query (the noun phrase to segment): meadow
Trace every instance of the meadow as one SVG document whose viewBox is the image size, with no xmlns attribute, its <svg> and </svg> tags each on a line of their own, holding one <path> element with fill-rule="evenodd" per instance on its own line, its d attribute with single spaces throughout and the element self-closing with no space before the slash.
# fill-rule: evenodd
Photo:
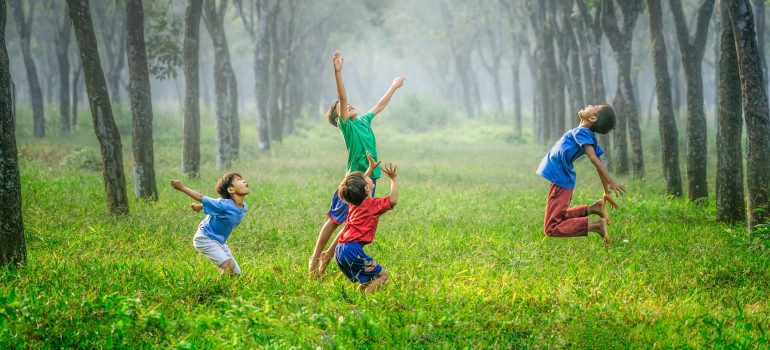
<svg viewBox="0 0 770 350">
<path fill-rule="evenodd" d="M 56 121 L 51 117 L 46 139 L 32 139 L 29 111 L 19 110 L 17 126 L 28 260 L 24 268 L 0 271 L 0 348 L 386 348 L 770 348 L 770 241 L 764 236 L 749 237 L 744 226 L 716 223 L 713 194 L 715 160 L 711 151 L 710 201 L 705 207 L 667 196 L 661 174 L 656 125 L 645 125 L 647 178 L 618 178 L 628 185 L 628 194 L 617 201 L 621 208 L 612 211 L 611 246 L 605 249 L 598 235 L 575 239 L 547 238 L 542 233 L 543 210 L 549 184 L 533 172 L 550 145 L 535 144 L 529 135 L 518 138 L 504 121 L 485 120 L 452 122 L 445 128 L 428 128 L 419 132 L 402 130 L 392 113 L 376 117 L 375 124 L 381 160 L 398 164 L 401 195 L 396 209 L 382 216 L 375 241 L 366 251 L 391 272 L 391 279 L 376 295 L 361 295 L 333 264 L 322 279 L 308 280 L 306 267 L 332 193 L 344 174 L 346 155 L 342 136 L 320 118 L 300 120 L 298 132 L 273 147 L 270 157 L 259 152 L 253 117 L 242 116 L 242 152 L 232 169 L 241 172 L 250 183 L 249 213 L 228 241 L 244 273 L 239 278 L 220 277 L 212 264 L 192 248 L 192 237 L 202 215 L 189 210 L 190 198 L 168 186 L 169 179 L 181 178 L 186 185 L 211 196 L 219 173 L 214 166 L 214 122 L 209 114 L 202 120 L 202 175 L 193 181 L 180 177 L 181 141 L 180 115 L 156 108 L 155 135 L 156 172 L 160 199 L 157 203 L 132 200 L 129 216 L 113 217 L 107 214 L 96 141 L 88 114 L 83 115 L 73 137 L 57 137 Z M 589 161 L 577 164 L 578 181 L 573 202 L 590 204 L 601 195 L 601 185 Z M 130 113 L 119 110 L 129 194 L 133 197 L 130 143 Z M 381 179 L 376 196 L 387 195 L 390 180 Z"/>
</svg>

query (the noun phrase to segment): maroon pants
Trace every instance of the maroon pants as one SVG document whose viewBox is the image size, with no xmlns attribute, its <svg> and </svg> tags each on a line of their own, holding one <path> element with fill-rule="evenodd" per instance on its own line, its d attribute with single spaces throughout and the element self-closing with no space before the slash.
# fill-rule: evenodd
<svg viewBox="0 0 770 350">
<path fill-rule="evenodd" d="M 555 237 L 567 237 L 586 236 L 588 232 L 588 207 L 584 205 L 569 208 L 573 190 L 560 187 L 554 184 L 551 185 L 545 211 L 544 230 L 545 235 Z"/>
</svg>

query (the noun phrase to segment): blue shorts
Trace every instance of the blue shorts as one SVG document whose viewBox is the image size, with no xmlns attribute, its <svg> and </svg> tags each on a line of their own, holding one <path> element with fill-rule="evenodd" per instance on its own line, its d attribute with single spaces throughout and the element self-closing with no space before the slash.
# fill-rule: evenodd
<svg viewBox="0 0 770 350">
<path fill-rule="evenodd" d="M 330 208 L 328 212 L 327 211 L 327 216 L 338 225 L 345 223 L 349 211 L 349 207 L 339 196 L 336 190 L 333 195 Z M 377 179 L 372 179 L 375 186 L 372 192 L 372 196 L 376 190 L 376 185 Z"/>
<path fill-rule="evenodd" d="M 382 266 L 375 262 L 372 258 L 365 254 L 360 243 L 356 242 L 338 244 L 335 251 L 335 260 L 339 268 L 351 282 L 358 282 L 363 284 L 369 281 L 382 271 Z"/>
</svg>

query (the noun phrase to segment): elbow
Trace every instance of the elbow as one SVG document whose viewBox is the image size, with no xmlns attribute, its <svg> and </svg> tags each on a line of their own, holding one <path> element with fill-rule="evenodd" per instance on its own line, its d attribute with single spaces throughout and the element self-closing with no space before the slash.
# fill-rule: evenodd
<svg viewBox="0 0 770 350">
<path fill-rule="evenodd" d="M 396 206 L 398 202 L 398 198 L 397 197 L 395 198 L 391 197 L 390 200 L 390 204 L 391 208 L 395 207 Z"/>
</svg>

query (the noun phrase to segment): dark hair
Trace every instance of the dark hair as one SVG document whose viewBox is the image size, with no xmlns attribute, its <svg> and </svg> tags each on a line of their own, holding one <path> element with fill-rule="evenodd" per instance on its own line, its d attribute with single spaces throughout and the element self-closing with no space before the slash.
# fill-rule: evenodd
<svg viewBox="0 0 770 350">
<path fill-rule="evenodd" d="M 335 127 L 337 127 L 337 120 L 339 116 L 339 112 L 337 108 L 338 104 L 339 104 L 339 100 L 336 100 L 330 107 L 327 111 L 326 114 L 326 118 L 329 123 Z"/>
<path fill-rule="evenodd" d="M 242 178 L 240 174 L 236 172 L 228 172 L 223 175 L 217 182 L 215 187 L 215 191 L 223 198 L 227 199 L 231 199 L 231 196 L 227 189 L 232 186 L 232 183 L 235 177 Z"/>
<path fill-rule="evenodd" d="M 590 127 L 590 131 L 601 134 L 606 134 L 615 128 L 616 120 L 614 109 L 608 104 L 604 103 L 596 106 L 599 107 L 599 111 L 597 113 L 597 121 Z"/>
<path fill-rule="evenodd" d="M 338 188 L 338 195 L 341 199 L 349 204 L 356 205 L 360 205 L 367 196 L 366 186 L 367 184 L 366 178 L 363 172 L 358 171 L 347 174 Z"/>
</svg>

